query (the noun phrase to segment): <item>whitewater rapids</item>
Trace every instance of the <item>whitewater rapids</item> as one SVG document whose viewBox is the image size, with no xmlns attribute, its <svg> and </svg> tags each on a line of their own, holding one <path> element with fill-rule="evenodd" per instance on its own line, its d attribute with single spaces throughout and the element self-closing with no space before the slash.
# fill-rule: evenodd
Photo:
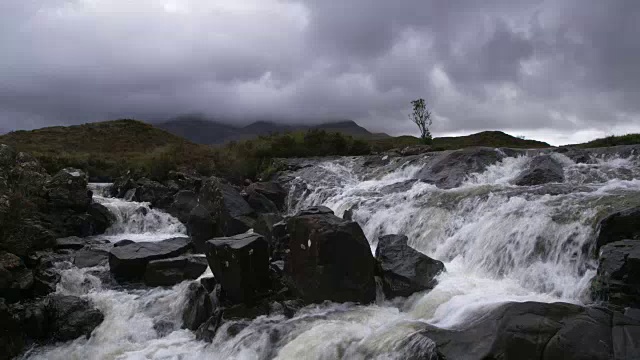
<svg viewBox="0 0 640 360">
<path fill-rule="evenodd" d="M 531 162 L 531 156 L 507 157 L 480 173 L 470 174 L 461 186 L 446 190 L 416 180 L 416 175 L 423 165 L 396 157 L 382 168 L 363 168 L 361 158 L 345 158 L 323 161 L 291 173 L 289 204 L 290 213 L 311 205 L 328 205 L 339 217 L 347 210 L 353 210 L 353 219 L 361 225 L 374 251 L 378 236 L 391 233 L 405 234 L 414 248 L 445 263 L 447 271 L 438 277 L 439 284 L 430 292 L 415 294 L 407 300 L 380 300 L 374 305 L 325 304 L 307 307 L 290 319 L 279 316 L 257 318 L 233 338 L 224 330 L 233 324 L 224 324 L 211 344 L 197 341 L 193 332 L 180 329 L 182 312 L 186 299 L 187 281 L 170 288 L 134 289 L 115 286 L 105 280 L 106 268 L 64 268 L 57 292 L 90 298 L 105 315 L 105 320 L 89 338 L 33 349 L 25 355 L 26 359 L 213 359 L 404 359 L 414 354 L 406 352 L 416 348 L 428 348 L 432 343 L 409 348 L 405 341 L 425 323 L 444 328 L 454 329 L 472 321 L 504 301 L 525 301 L 589 303 L 589 285 L 597 266 L 592 250 L 598 220 L 607 212 L 640 204 L 640 158 L 634 154 L 626 157 L 610 156 L 595 159 L 588 164 L 577 164 L 562 154 L 553 154 L 564 165 L 565 183 L 526 187 L 513 186 L 509 183 Z M 111 240 L 155 241 L 185 234 L 185 227 L 174 218 L 145 204 L 95 196 L 116 215 L 118 222 L 102 237 Z"/>
</svg>

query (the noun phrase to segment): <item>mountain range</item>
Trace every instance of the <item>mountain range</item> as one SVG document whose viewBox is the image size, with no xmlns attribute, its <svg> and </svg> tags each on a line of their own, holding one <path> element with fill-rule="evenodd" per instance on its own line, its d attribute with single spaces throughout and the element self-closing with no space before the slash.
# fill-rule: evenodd
<svg viewBox="0 0 640 360">
<path fill-rule="evenodd" d="M 232 141 L 244 140 L 263 135 L 318 129 L 325 130 L 329 132 L 337 132 L 355 137 L 370 139 L 377 139 L 390 137 L 383 133 L 373 133 L 362 127 L 350 120 L 330 122 L 315 125 L 299 124 L 282 124 L 269 121 L 257 121 L 245 126 L 233 125 L 227 123 L 209 120 L 203 118 L 199 116 L 182 116 L 166 121 L 154 123 L 155 126 L 173 134 L 189 140 L 195 143 L 204 144 L 221 144 Z"/>
</svg>

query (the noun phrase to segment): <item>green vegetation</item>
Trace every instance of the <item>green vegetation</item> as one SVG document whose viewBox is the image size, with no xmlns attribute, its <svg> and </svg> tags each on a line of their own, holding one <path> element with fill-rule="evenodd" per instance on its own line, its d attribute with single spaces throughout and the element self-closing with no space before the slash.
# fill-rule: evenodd
<svg viewBox="0 0 640 360">
<path fill-rule="evenodd" d="M 574 146 L 582 148 L 588 148 L 605 147 L 623 145 L 631 145 L 640 144 L 640 134 L 627 134 L 620 136 L 613 136 L 613 135 L 603 138 L 598 139 L 585 143 L 573 145 Z"/>
<path fill-rule="evenodd" d="M 65 167 L 75 167 L 86 171 L 94 181 L 107 181 L 130 170 L 157 180 L 164 180 L 170 171 L 196 172 L 202 175 L 218 175 L 235 182 L 266 176 L 278 170 L 278 162 L 273 160 L 277 158 L 324 156 L 362 155 L 415 145 L 422 144 L 421 139 L 410 136 L 392 137 L 376 139 L 357 138 L 339 133 L 318 129 L 279 134 L 265 135 L 252 139 L 215 146 L 199 145 L 145 123 L 133 120 L 118 120 L 77 126 L 45 128 L 31 131 L 16 131 L 0 137 L 0 142 L 13 146 L 20 151 L 29 152 L 39 159 L 49 173 L 54 173 Z M 433 150 L 444 150 L 475 146 L 532 148 L 550 146 L 546 143 L 519 139 L 501 132 L 484 132 L 468 136 L 433 139 Z"/>
</svg>

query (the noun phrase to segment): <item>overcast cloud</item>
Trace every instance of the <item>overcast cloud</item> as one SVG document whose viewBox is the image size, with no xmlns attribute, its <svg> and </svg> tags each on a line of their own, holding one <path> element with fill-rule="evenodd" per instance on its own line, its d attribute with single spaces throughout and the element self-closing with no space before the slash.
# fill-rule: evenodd
<svg viewBox="0 0 640 360">
<path fill-rule="evenodd" d="M 129 117 L 145 120 L 165 119 L 180 114 L 197 112 L 240 122 L 263 118 L 310 122 L 331 119 L 352 119 L 371 130 L 393 134 L 418 133 L 407 117 L 410 100 L 423 96 L 435 114 L 433 133 L 438 136 L 494 129 L 560 144 L 582 141 L 601 136 L 640 131 L 640 0 L 393 0 L 284 0 L 1 0 L 0 11 L 0 129 L 10 130 Z"/>
</svg>

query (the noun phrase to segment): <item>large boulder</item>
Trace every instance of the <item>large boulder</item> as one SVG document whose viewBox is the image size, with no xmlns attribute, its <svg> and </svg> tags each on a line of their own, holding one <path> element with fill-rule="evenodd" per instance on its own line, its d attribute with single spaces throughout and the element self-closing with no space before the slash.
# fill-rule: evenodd
<svg viewBox="0 0 640 360">
<path fill-rule="evenodd" d="M 443 358 L 466 360 L 499 359 L 539 360 L 566 359 L 602 360 L 609 359 L 631 359 L 640 358 L 639 340 L 630 336 L 640 330 L 640 322 L 620 314 L 597 308 L 587 308 L 576 305 L 563 303 L 546 303 L 527 302 L 523 303 L 507 303 L 492 309 L 488 309 L 466 325 L 454 330 L 439 329 L 431 326 L 423 332 L 437 344 L 437 351 Z"/>
<path fill-rule="evenodd" d="M 50 206 L 57 209 L 66 208 L 83 212 L 87 210 L 91 202 L 91 194 L 87 191 L 88 177 L 84 172 L 78 169 L 70 168 L 65 168 L 52 177 L 45 185 L 47 192 L 47 196 Z"/>
<path fill-rule="evenodd" d="M 141 280 L 144 276 L 147 265 L 150 261 L 175 257 L 186 253 L 192 249 L 193 245 L 189 238 L 174 238 L 155 242 L 139 242 L 111 248 L 109 255 L 109 264 L 111 272 L 118 281 L 132 281 Z"/>
<path fill-rule="evenodd" d="M 444 264 L 440 261 L 431 258 L 419 252 L 407 245 L 408 239 L 405 235 L 386 235 L 379 238 L 376 250 L 376 256 L 382 269 L 383 285 L 384 292 L 387 297 L 395 297 L 399 296 L 406 297 L 416 292 L 428 290 L 432 289 L 437 283 L 434 277 L 445 270 Z"/>
<path fill-rule="evenodd" d="M 156 181 L 144 177 L 139 179 L 135 183 L 136 189 L 134 197 L 134 200 L 142 202 L 147 202 L 151 204 L 151 206 L 164 209 L 170 206 L 173 201 L 173 196 L 178 189 L 166 186 Z"/>
<path fill-rule="evenodd" d="M 225 227 L 226 227 L 224 213 L 224 201 L 221 189 L 220 181 L 216 177 L 211 177 L 203 180 L 198 196 L 198 205 L 190 211 L 187 226 L 188 231 L 198 250 L 202 252 L 206 250 L 204 243 L 211 238 L 223 236 Z"/>
<path fill-rule="evenodd" d="M 51 247 L 54 243 L 56 237 L 55 233 L 38 220 L 34 218 L 27 218 L 21 217 L 15 222 L 4 228 L 3 237 L 0 241 L 0 248 L 24 258 L 35 251 Z M 0 224 L 1 228 L 4 224 Z"/>
<path fill-rule="evenodd" d="M 99 266 L 104 266 L 108 264 L 109 260 L 110 251 L 112 246 L 108 244 L 92 244 L 84 247 L 73 254 L 73 262 L 76 267 L 81 268 L 85 268 Z"/>
<path fill-rule="evenodd" d="M 188 222 L 190 213 L 198 204 L 198 195 L 194 191 L 190 190 L 180 190 L 174 195 L 173 202 L 167 210 L 168 212 L 182 222 L 186 224 Z"/>
<path fill-rule="evenodd" d="M 186 280 L 191 280 L 196 279 L 205 272 L 208 266 L 206 258 L 202 256 L 190 255 L 186 255 L 173 258 L 156 260 L 151 261 L 147 264 L 144 276 L 144 281 L 147 286 L 171 286 Z"/>
<path fill-rule="evenodd" d="M 200 282 L 191 282 L 187 290 L 187 300 L 182 317 L 183 323 L 182 327 L 194 331 L 198 329 L 203 324 L 214 315 L 214 311 L 218 309 L 218 300 L 213 290 L 209 290 Z"/>
<path fill-rule="evenodd" d="M 300 296 L 306 303 L 318 303 L 324 301 L 369 303 L 375 300 L 376 287 L 374 278 L 375 262 L 368 242 L 361 228 L 357 223 L 344 220 L 322 209 L 303 212 L 287 220 L 288 248 L 289 252 L 285 259 L 285 273 Z"/>
<path fill-rule="evenodd" d="M 605 245 L 601 249 L 598 268 L 597 275 L 593 283 L 593 293 L 598 300 L 603 300 L 616 307 L 624 308 L 629 307 L 640 308 L 640 241 L 636 240 L 622 240 Z"/>
<path fill-rule="evenodd" d="M 207 241 L 207 249 L 206 254 L 209 265 L 215 277 L 222 287 L 223 292 L 229 300 L 236 303 L 252 302 L 269 288 L 269 250 L 267 241 L 260 234 L 241 234 L 235 236 L 223 238 L 217 238 Z"/>
<path fill-rule="evenodd" d="M 34 279 L 33 272 L 25 266 L 24 262 L 16 255 L 0 250 L 0 296 L 5 298 L 10 301 L 17 301 L 26 295 L 31 289 L 34 283 Z"/>
<path fill-rule="evenodd" d="M 611 214 L 602 220 L 599 224 L 599 233 L 596 242 L 596 255 L 601 247 L 609 243 L 627 239 L 631 239 L 640 240 L 640 207 L 634 207 L 636 208 L 631 208 Z"/>
<path fill-rule="evenodd" d="M 428 183 L 433 184 L 440 188 L 448 189 L 460 186 L 470 174 L 484 171 L 489 166 L 501 160 L 504 156 L 498 149 L 478 147 L 451 151 L 446 151 L 434 156 L 425 166 L 425 167 L 416 174 L 416 178 Z"/>
<path fill-rule="evenodd" d="M 528 168 L 523 172 L 514 180 L 514 184 L 520 186 L 528 186 L 539 185 L 549 183 L 559 183 L 564 181 L 564 171 L 562 165 L 550 155 L 538 155 L 533 158 L 530 163 Z"/>
<path fill-rule="evenodd" d="M 88 214 L 91 219 L 92 230 L 91 231 L 92 235 L 103 234 L 110 226 L 116 222 L 116 218 L 114 214 L 110 212 L 108 208 L 101 204 L 97 203 L 91 203 L 88 209 Z"/>
<path fill-rule="evenodd" d="M 81 336 L 89 337 L 94 329 L 101 324 L 104 318 L 103 314 L 97 309 L 93 307 L 89 301 L 75 296 L 57 295 L 53 295 L 48 298 L 47 306 L 48 318 L 50 333 L 55 341 L 67 341 L 75 339 Z"/>
<path fill-rule="evenodd" d="M 230 236 L 243 233 L 252 228 L 255 220 L 253 218 L 254 212 L 252 208 L 237 190 L 232 186 L 228 184 L 220 184 L 220 187 L 223 199 L 225 216 L 227 217 L 226 222 L 225 235 Z"/>
<path fill-rule="evenodd" d="M 275 182 L 256 182 L 249 185 L 246 189 L 247 194 L 250 196 L 254 193 L 260 194 L 275 204 L 278 210 L 284 210 L 287 195 L 287 191 L 279 184 Z M 272 210 L 267 212 L 273 212 Z"/>
</svg>

